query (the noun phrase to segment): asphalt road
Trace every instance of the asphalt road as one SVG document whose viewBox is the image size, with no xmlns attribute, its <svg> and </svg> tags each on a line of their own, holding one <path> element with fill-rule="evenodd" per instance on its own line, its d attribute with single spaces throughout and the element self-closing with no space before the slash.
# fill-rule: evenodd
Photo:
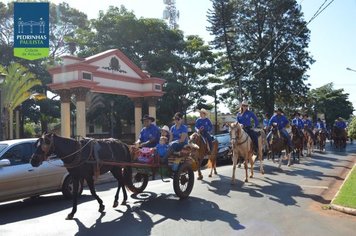
<svg viewBox="0 0 356 236">
<path fill-rule="evenodd" d="M 65 220 L 66 215 L 70 212 L 71 202 L 63 199 L 60 193 L 43 196 L 37 199 L 14 202 L 0 205 L 0 236 L 11 235 L 123 235 L 230 235 L 306 235 L 355 235 L 356 223 L 356 217 L 331 210 L 326 207 L 334 196 L 346 175 L 356 161 L 356 156 L 350 154 L 356 152 L 356 145 L 349 145 L 345 152 L 336 152 L 328 150 L 323 154 L 315 152 L 311 159 L 302 159 L 300 164 L 295 164 L 290 167 L 282 165 L 283 170 L 279 170 L 276 163 L 265 161 L 265 173 L 264 177 L 259 171 L 259 163 L 255 168 L 255 178 L 248 183 L 242 183 L 244 172 L 241 168 L 236 170 L 238 181 L 234 186 L 230 185 L 232 170 L 232 165 L 218 167 L 218 175 L 211 178 L 207 178 L 208 170 L 203 171 L 204 177 L 203 181 L 196 180 L 190 197 L 185 200 L 179 200 L 174 194 L 172 182 L 165 183 L 160 180 L 150 181 L 144 193 L 137 196 L 131 196 L 126 206 L 121 205 L 115 209 L 111 207 L 116 189 L 114 183 L 108 183 L 97 186 L 99 196 L 103 199 L 107 209 L 102 215 L 98 211 L 98 204 L 90 195 L 89 191 L 85 190 L 79 204 L 77 213 L 74 220 L 70 221 Z"/>
</svg>

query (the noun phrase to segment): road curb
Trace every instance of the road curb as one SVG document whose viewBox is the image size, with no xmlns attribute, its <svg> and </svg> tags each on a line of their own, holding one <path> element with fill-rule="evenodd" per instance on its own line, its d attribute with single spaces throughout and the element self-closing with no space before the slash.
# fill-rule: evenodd
<svg viewBox="0 0 356 236">
<path fill-rule="evenodd" d="M 335 204 L 333 204 L 334 199 L 335 200 L 344 184 L 348 179 L 352 171 L 356 168 L 356 164 L 354 164 L 353 168 L 350 170 L 343 182 L 338 191 L 332 200 L 329 206 L 330 206 L 331 209 L 348 214 L 355 215 L 356 215 L 356 209 L 342 206 Z"/>
</svg>

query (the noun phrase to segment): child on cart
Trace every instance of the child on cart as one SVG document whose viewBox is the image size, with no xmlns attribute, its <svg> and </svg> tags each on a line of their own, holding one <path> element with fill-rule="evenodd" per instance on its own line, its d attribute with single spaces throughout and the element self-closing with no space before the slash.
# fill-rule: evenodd
<svg viewBox="0 0 356 236">
<path fill-rule="evenodd" d="M 156 153 L 160 158 L 160 162 L 166 164 L 167 162 L 168 161 L 164 159 L 169 148 L 168 142 L 168 138 L 165 136 L 161 136 L 159 142 L 160 143 L 156 145 L 155 150 L 156 148 Z"/>
</svg>

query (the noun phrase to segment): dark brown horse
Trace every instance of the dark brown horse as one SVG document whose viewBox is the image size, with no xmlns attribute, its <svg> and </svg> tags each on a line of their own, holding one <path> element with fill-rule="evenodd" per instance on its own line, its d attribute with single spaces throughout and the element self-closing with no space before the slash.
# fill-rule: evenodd
<svg viewBox="0 0 356 236">
<path fill-rule="evenodd" d="M 300 160 L 300 156 L 303 156 L 304 142 L 304 136 L 302 132 L 303 131 L 298 130 L 297 126 L 296 125 L 292 125 L 292 135 L 291 139 L 294 146 L 294 151 L 297 155 L 298 161 Z M 295 155 L 293 155 L 293 161 L 295 161 Z"/>
<path fill-rule="evenodd" d="M 323 130 L 319 130 L 315 133 L 317 142 L 319 149 L 320 153 L 321 152 L 325 151 L 326 138 L 327 136 L 326 132 Z"/>
<path fill-rule="evenodd" d="M 207 141 L 205 141 L 201 134 L 200 134 L 196 132 L 189 136 L 189 142 L 196 144 L 200 148 L 195 151 L 194 156 L 196 159 L 198 163 L 198 180 L 202 180 L 203 176 L 201 172 L 201 164 L 205 156 L 208 156 L 208 167 L 211 168 L 211 173 L 210 171 L 209 177 L 212 177 L 213 170 L 215 175 L 217 175 L 216 167 L 216 163 L 218 148 L 218 142 L 217 140 L 213 140 L 212 145 L 212 149 L 209 155 L 208 145 Z"/>
<path fill-rule="evenodd" d="M 284 137 L 282 135 L 278 129 L 278 126 L 275 122 L 272 126 L 271 130 L 272 132 L 272 136 L 269 144 L 270 150 L 270 151 L 273 158 L 274 154 L 278 154 L 285 150 L 285 155 L 288 160 L 288 166 L 290 166 L 290 152 L 292 151 L 289 146 L 288 143 L 287 139 Z M 278 168 L 281 168 L 282 157 L 280 157 L 279 160 L 279 164 Z"/>
<path fill-rule="evenodd" d="M 96 193 L 94 185 L 94 181 L 93 177 L 103 174 L 110 171 L 117 180 L 118 186 L 113 206 L 115 208 L 118 204 L 118 196 L 121 186 L 123 190 L 124 198 L 122 204 L 126 204 L 127 196 L 126 190 L 124 187 L 129 180 L 131 175 L 131 168 L 124 169 L 116 165 L 103 165 L 101 161 L 117 162 L 131 162 L 131 158 L 128 146 L 120 141 L 112 139 L 95 140 L 93 139 L 85 139 L 78 141 L 73 139 L 65 138 L 52 134 L 44 134 L 36 143 L 36 149 L 30 161 L 33 167 L 37 167 L 52 154 L 56 155 L 63 161 L 65 166 L 72 177 L 73 181 L 73 207 L 71 212 L 66 219 L 72 219 L 77 210 L 77 197 L 79 182 L 85 179 L 92 195 L 99 202 L 99 212 L 103 212 L 105 208 L 102 201 Z"/>
<path fill-rule="evenodd" d="M 334 142 L 335 148 L 339 149 L 339 150 L 346 147 L 346 146 L 347 135 L 345 129 L 337 128 L 339 127 L 334 126 L 332 130 L 332 138 Z"/>
</svg>

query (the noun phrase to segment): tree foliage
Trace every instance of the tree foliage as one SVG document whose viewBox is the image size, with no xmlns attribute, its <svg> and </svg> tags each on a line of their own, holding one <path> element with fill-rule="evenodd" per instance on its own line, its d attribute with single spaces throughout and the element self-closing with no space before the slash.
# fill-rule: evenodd
<svg viewBox="0 0 356 236">
<path fill-rule="evenodd" d="M 310 101 L 310 105 L 314 106 L 311 108 L 318 113 L 324 113 L 326 122 L 330 127 L 333 125 L 335 120 L 339 117 L 341 117 L 348 120 L 354 109 L 352 103 L 348 99 L 349 93 L 344 93 L 343 89 L 333 89 L 333 83 L 329 83 L 316 89 L 312 89 L 309 94 Z"/>
<path fill-rule="evenodd" d="M 208 14 L 208 19 L 212 26 L 208 28 L 215 37 L 212 42 L 215 48 L 226 52 L 226 56 L 221 57 L 221 68 L 225 68 L 227 77 L 225 82 L 231 86 L 227 97 L 236 96 L 236 86 L 241 82 L 243 96 L 252 100 L 254 107 L 269 112 L 273 111 L 275 104 L 282 107 L 299 106 L 302 102 L 299 98 L 306 95 L 308 88 L 304 82 L 307 78 L 305 73 L 309 66 L 313 62 L 307 50 L 310 32 L 307 28 L 300 8 L 295 0 L 280 0 L 276 1 L 268 0 L 212 0 L 213 7 Z"/>
</svg>

